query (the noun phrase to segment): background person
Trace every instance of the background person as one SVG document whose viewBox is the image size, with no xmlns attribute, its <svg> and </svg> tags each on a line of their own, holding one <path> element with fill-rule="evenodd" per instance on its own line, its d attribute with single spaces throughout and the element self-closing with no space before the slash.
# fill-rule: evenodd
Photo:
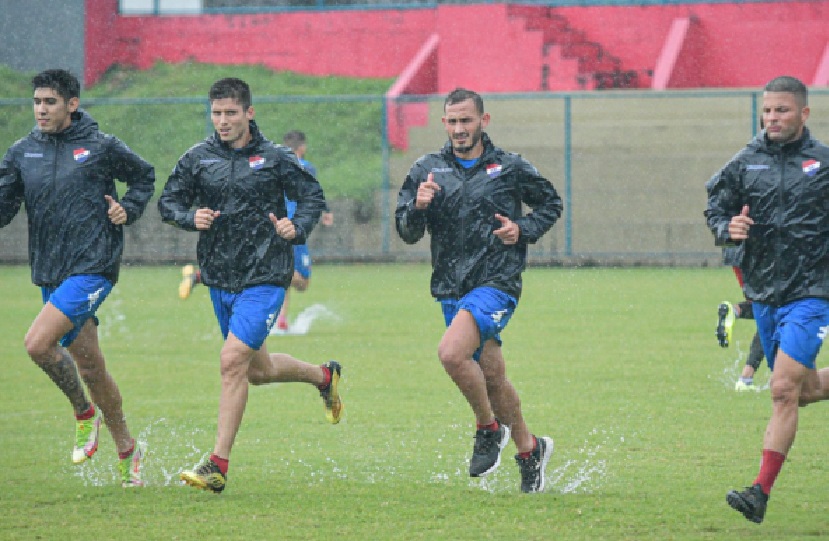
<svg viewBox="0 0 829 541">
<path fill-rule="evenodd" d="M 290 287 L 300 292 L 304 292 L 310 285 L 312 258 L 307 244 L 294 245 L 294 272 Z M 304 132 L 294 130 L 286 133 L 283 137 L 283 144 L 291 149 L 304 169 L 316 177 L 317 173 L 315 166 L 304 158 L 307 148 L 307 141 Z M 284 332 L 289 328 L 287 317 L 289 306 L 290 288 L 285 290 L 285 297 L 276 324 L 276 330 Z M 320 222 L 326 226 L 333 225 L 333 214 L 326 204 Z M 286 203 L 288 211 L 288 218 L 292 217 L 296 207 L 296 202 L 288 199 Z"/>
<path fill-rule="evenodd" d="M 795 77 L 781 76 L 765 85 L 762 102 L 762 116 L 765 129 L 707 182 L 708 202 L 705 217 L 718 245 L 744 244 L 745 252 L 741 266 L 745 280 L 744 293 L 751 301 L 760 339 L 769 367 L 773 372 L 771 383 L 772 412 L 764 437 L 760 471 L 751 486 L 742 491 L 732 490 L 726 496 L 727 503 L 751 522 L 760 523 L 764 518 L 770 493 L 794 440 L 798 423 L 798 407 L 829 398 L 829 369 L 817 370 L 815 362 L 829 324 L 829 216 L 825 202 L 829 193 L 829 148 L 813 138 L 805 125 L 810 113 L 807 87 Z"/>
<path fill-rule="evenodd" d="M 319 388 L 329 423 L 339 423 L 344 408 L 337 389 L 342 367 L 334 360 L 319 366 L 300 361 L 286 354 L 268 354 L 265 341 L 275 321 L 287 287 L 293 275 L 292 245 L 304 243 L 317 221 L 324 206 L 323 191 L 313 176 L 304 170 L 291 152 L 267 140 L 256 125 L 249 86 L 241 79 L 227 78 L 216 81 L 208 92 L 215 134 L 191 148 L 181 157 L 167 181 L 158 204 L 163 221 L 187 230 L 200 232 L 197 251 L 202 281 L 209 289 L 215 313 L 225 341 L 220 353 L 221 388 L 216 442 L 212 454 L 194 469 L 181 472 L 180 477 L 188 485 L 218 493 L 225 488 L 231 450 L 247 404 L 249 384 L 260 385 L 277 382 L 307 382 Z M 286 196 L 298 203 L 292 219 L 287 218 Z"/>
<path fill-rule="evenodd" d="M 0 227 L 10 224 L 24 200 L 28 219 L 29 249 L 32 282 L 41 288 L 44 305 L 23 339 L 29 356 L 50 378 L 69 400 L 76 416 L 76 433 L 72 459 L 77 465 L 91 458 L 97 450 L 100 419 L 96 404 L 112 436 L 119 456 L 119 469 L 123 487 L 142 486 L 141 468 L 144 451 L 131 435 L 124 416 L 119 388 L 109 372 L 99 345 L 96 312 L 117 282 L 124 245 L 123 228 L 139 219 L 154 191 L 155 169 L 115 137 L 101 132 L 92 117 L 80 108 L 80 84 L 75 76 L 63 69 L 49 69 L 32 78 L 35 128 L 11 147 L 0 165 Z M 114 178 L 129 186 L 122 200 L 118 198 Z M 92 401 L 87 398 L 81 380 L 85 383 Z"/>
<path fill-rule="evenodd" d="M 500 336 L 516 308 L 521 292 L 521 274 L 525 267 L 527 244 L 536 242 L 559 219 L 563 204 L 554 187 L 529 163 L 516 154 L 508 153 L 494 146 L 484 131 L 491 119 L 477 93 L 460 88 L 450 93 L 445 100 L 443 122 L 449 140 L 441 151 L 423 156 L 411 168 L 398 195 L 395 226 L 402 239 L 409 244 L 417 242 L 429 230 L 432 261 L 431 293 L 441 304 L 447 329 L 438 346 L 438 356 L 444 368 L 466 399 L 475 415 L 477 427 L 469 472 L 474 477 L 487 475 L 499 466 L 501 453 L 511 434 L 517 448 L 516 460 L 521 474 L 521 491 L 530 493 L 544 491 L 545 469 L 553 449 L 552 438 L 534 436 L 528 429 L 522 415 L 518 394 L 506 376 Z M 533 212 L 523 217 L 522 202 L 530 207 Z"/>
<path fill-rule="evenodd" d="M 735 319 L 754 319 L 751 300 L 746 299 L 741 302 L 733 304 L 728 301 L 723 301 L 718 307 L 718 322 L 716 330 L 718 341 L 721 347 L 727 348 L 731 342 L 732 338 L 733 326 Z M 764 357 L 759 335 L 755 330 L 745 364 L 738 379 L 735 384 L 735 390 L 741 392 L 755 390 L 753 378 Z M 744 281 L 742 271 L 739 266 L 742 260 L 743 250 L 742 245 L 723 248 L 723 260 L 725 264 L 730 265 L 742 290 L 744 286 Z"/>
</svg>

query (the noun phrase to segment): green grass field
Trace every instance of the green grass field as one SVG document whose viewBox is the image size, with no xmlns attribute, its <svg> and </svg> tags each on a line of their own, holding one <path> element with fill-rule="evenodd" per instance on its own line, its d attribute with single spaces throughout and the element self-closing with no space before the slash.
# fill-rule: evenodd
<svg viewBox="0 0 829 541">
<path fill-rule="evenodd" d="M 484 482 L 465 475 L 473 437 L 472 413 L 437 361 L 435 350 L 443 329 L 439 308 L 428 295 L 428 266 L 316 266 L 310 291 L 292 296 L 293 317 L 306 309 L 323 311 L 305 336 L 269 337 L 268 348 L 318 363 L 334 357 L 344 364 L 345 419 L 338 426 L 327 425 L 317 393 L 309 386 L 286 384 L 253 389 L 233 454 L 226 492 L 219 496 L 180 486 L 176 475 L 212 449 L 219 389 L 218 357 L 221 341 L 205 288 L 197 288 L 187 301 L 177 299 L 178 268 L 123 268 L 121 281 L 100 311 L 102 345 L 125 398 L 125 410 L 134 433 L 149 444 L 145 489 L 123 490 L 117 482 L 114 446 L 105 430 L 95 459 L 77 468 L 69 460 L 74 427 L 68 402 L 26 356 L 22 339 L 41 302 L 25 267 L 0 267 L 0 294 L 3 300 L 0 346 L 4 352 L 0 450 L 3 467 L 2 539 L 62 539 L 221 540 L 288 539 L 394 540 L 811 539 L 829 536 L 829 494 L 826 490 L 824 406 L 802 409 L 798 439 L 774 491 L 764 525 L 752 525 L 725 505 L 725 492 L 753 481 L 770 404 L 768 391 L 737 395 L 732 387 L 751 339 L 751 323 L 739 321 L 735 328 L 736 347 L 720 349 L 714 336 L 716 305 L 740 295 L 729 269 L 530 270 L 525 273 L 525 297 L 504 336 L 508 373 L 521 394 L 525 416 L 533 432 L 553 436 L 556 444 L 545 494 L 520 495 L 513 445 L 508 446 L 500 469 Z M 763 367 L 758 381 L 766 383 L 768 371 Z"/>
</svg>

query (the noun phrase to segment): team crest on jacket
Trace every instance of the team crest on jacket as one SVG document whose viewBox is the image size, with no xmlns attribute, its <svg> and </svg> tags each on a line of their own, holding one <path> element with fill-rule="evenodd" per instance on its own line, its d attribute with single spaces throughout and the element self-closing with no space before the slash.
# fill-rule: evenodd
<svg viewBox="0 0 829 541">
<path fill-rule="evenodd" d="M 265 158 L 257 155 L 249 157 L 249 165 L 251 169 L 258 170 L 264 166 L 265 162 Z"/>
<path fill-rule="evenodd" d="M 495 178 L 500 175 L 502 169 L 502 165 L 498 164 L 490 164 L 486 166 L 486 171 L 487 175 L 491 178 Z"/>
<path fill-rule="evenodd" d="M 804 173 L 808 176 L 812 177 L 816 174 L 820 167 L 820 162 L 815 160 L 807 160 L 802 163 L 802 169 Z"/>
<path fill-rule="evenodd" d="M 73 156 L 75 161 L 79 163 L 84 163 L 88 159 L 90 155 L 90 151 L 83 148 L 73 149 Z"/>
</svg>

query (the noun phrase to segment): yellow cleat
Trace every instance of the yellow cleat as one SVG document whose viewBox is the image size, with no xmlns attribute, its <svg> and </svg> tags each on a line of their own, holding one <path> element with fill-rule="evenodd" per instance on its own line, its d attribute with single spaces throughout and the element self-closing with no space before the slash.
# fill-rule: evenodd
<svg viewBox="0 0 829 541">
<path fill-rule="evenodd" d="M 340 422 L 344 408 L 343 403 L 338 391 L 338 385 L 341 374 L 341 365 L 336 361 L 328 361 L 323 365 L 330 371 L 331 377 L 330 383 L 324 390 L 320 390 L 320 395 L 324 402 L 325 412 L 327 420 L 332 424 L 336 424 Z"/>
<path fill-rule="evenodd" d="M 199 283 L 197 274 L 194 265 L 189 264 L 182 267 L 182 279 L 179 286 L 179 297 L 184 300 L 188 298 L 190 295 L 194 286 Z"/>
<path fill-rule="evenodd" d="M 186 484 L 195 488 L 211 491 L 215 493 L 220 493 L 224 490 L 226 483 L 226 476 L 222 474 L 218 466 L 212 460 L 208 459 L 193 470 L 180 472 L 180 479 Z"/>
<path fill-rule="evenodd" d="M 718 308 L 718 322 L 716 330 L 716 334 L 720 347 L 727 348 L 731 342 L 733 325 L 735 320 L 735 316 L 734 309 L 731 303 L 727 301 L 723 301 Z"/>
</svg>

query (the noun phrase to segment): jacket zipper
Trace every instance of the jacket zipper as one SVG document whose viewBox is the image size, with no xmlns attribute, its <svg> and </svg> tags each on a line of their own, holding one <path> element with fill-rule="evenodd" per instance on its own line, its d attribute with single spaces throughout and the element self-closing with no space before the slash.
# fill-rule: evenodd
<svg viewBox="0 0 829 541">
<path fill-rule="evenodd" d="M 786 157 L 785 148 L 781 147 L 779 157 L 780 161 L 780 174 L 778 179 L 777 194 L 777 198 L 778 212 L 775 225 L 775 258 L 776 262 L 774 267 L 775 271 L 775 285 L 774 298 L 776 306 L 780 306 L 781 300 L 781 291 L 780 286 L 781 274 L 780 270 L 781 254 L 781 247 L 783 203 L 783 192 L 786 163 Z"/>
</svg>

